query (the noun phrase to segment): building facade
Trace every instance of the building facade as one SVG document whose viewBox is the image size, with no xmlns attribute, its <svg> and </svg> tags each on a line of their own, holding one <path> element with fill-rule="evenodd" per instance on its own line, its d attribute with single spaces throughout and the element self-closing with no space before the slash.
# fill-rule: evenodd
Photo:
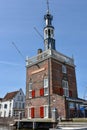
<svg viewBox="0 0 87 130">
<path fill-rule="evenodd" d="M 52 25 L 53 16 L 50 14 L 49 9 L 44 17 L 46 25 L 44 28 L 44 51 L 41 50 L 43 49 L 38 49 L 38 53 L 35 57 L 27 58 L 26 61 L 26 105 L 25 112 L 26 118 L 30 118 L 28 119 L 35 118 L 52 118 L 53 112 L 54 110 L 55 112 L 57 117 L 56 118 L 60 116 L 62 118 L 67 118 L 71 117 L 70 108 L 70 103 L 73 104 L 73 103 L 77 98 L 79 101 L 78 97 L 76 79 L 75 68 L 74 59 L 67 56 L 57 51 L 56 51 L 54 35 L 54 28 Z"/>
<path fill-rule="evenodd" d="M 18 118 L 20 113 L 21 113 L 21 116 L 24 117 L 25 111 L 25 96 L 21 88 L 20 90 L 12 92 L 6 94 L 5 97 L 0 100 L 0 117 L 13 117 Z"/>
</svg>

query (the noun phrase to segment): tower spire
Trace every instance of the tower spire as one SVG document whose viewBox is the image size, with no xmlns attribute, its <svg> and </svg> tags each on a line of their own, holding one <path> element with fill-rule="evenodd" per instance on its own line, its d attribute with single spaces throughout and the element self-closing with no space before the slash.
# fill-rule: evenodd
<svg viewBox="0 0 87 130">
<path fill-rule="evenodd" d="M 47 13 L 49 13 L 49 0 L 47 0 Z"/>
<path fill-rule="evenodd" d="M 49 0 L 47 0 L 47 12 L 45 16 L 44 14 L 44 18 L 46 25 L 44 28 L 44 38 L 45 50 L 50 49 L 54 49 L 55 51 L 55 45 L 54 32 L 54 27 L 52 25 L 53 16 L 50 14 L 49 9 Z"/>
</svg>

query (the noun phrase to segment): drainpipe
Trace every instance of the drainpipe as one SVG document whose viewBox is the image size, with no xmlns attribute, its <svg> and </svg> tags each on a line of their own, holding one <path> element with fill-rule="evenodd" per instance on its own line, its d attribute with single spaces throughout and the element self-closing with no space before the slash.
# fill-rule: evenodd
<svg viewBox="0 0 87 130">
<path fill-rule="evenodd" d="M 48 118 L 51 118 L 51 113 L 50 115 L 51 110 L 50 105 L 50 58 L 48 58 L 48 109 L 49 107 L 48 112 Z"/>
</svg>

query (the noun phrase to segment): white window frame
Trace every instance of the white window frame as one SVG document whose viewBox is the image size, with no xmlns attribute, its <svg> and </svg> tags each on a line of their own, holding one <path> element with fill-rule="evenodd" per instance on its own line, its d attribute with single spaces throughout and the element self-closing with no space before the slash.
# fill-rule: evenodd
<svg viewBox="0 0 87 130">
<path fill-rule="evenodd" d="M 29 91 L 32 91 L 32 82 L 30 82 L 29 85 Z"/>
<path fill-rule="evenodd" d="M 68 81 L 64 80 L 62 80 L 62 86 L 64 91 L 64 95 L 67 97 L 69 97 L 69 92 Z"/>
<path fill-rule="evenodd" d="M 31 119 L 31 107 L 29 107 L 28 110 L 28 119 Z"/>
<path fill-rule="evenodd" d="M 47 88 L 48 86 L 48 78 L 44 78 L 44 88 Z"/>
<path fill-rule="evenodd" d="M 46 88 L 44 88 L 44 96 L 48 95 L 49 94 L 48 87 Z"/>
<path fill-rule="evenodd" d="M 29 98 L 32 98 L 32 91 L 29 91 Z"/>
<path fill-rule="evenodd" d="M 62 65 L 62 73 L 66 73 L 65 74 L 67 73 L 67 69 L 65 65 Z"/>
<path fill-rule="evenodd" d="M 29 98 L 32 98 L 32 82 L 30 82 L 29 85 Z"/>
<path fill-rule="evenodd" d="M 44 105 L 44 118 L 48 118 L 49 109 L 48 105 Z"/>
<path fill-rule="evenodd" d="M 49 94 L 48 85 L 48 78 L 44 78 L 44 96 L 48 95 Z"/>
</svg>

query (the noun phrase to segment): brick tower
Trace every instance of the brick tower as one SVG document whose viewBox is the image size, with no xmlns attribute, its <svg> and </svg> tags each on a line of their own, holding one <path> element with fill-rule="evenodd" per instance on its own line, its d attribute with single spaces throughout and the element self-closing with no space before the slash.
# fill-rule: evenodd
<svg viewBox="0 0 87 130">
<path fill-rule="evenodd" d="M 69 105 L 67 99 L 73 98 L 76 99 L 78 98 L 77 93 L 76 79 L 75 70 L 74 59 L 64 55 L 64 54 L 58 52 L 55 48 L 54 29 L 54 28 L 52 25 L 53 16 L 51 15 L 49 9 L 49 5 L 48 8 L 46 15 L 44 17 L 46 24 L 46 25 L 44 28 L 44 46 L 45 48 L 43 52 L 42 49 L 38 49 L 38 53 L 35 57 L 27 58 L 26 61 L 26 113 L 26 117 L 29 118 L 52 118 L 52 110 L 55 110 L 57 114 L 55 114 L 64 118 L 69 117 Z"/>
</svg>

